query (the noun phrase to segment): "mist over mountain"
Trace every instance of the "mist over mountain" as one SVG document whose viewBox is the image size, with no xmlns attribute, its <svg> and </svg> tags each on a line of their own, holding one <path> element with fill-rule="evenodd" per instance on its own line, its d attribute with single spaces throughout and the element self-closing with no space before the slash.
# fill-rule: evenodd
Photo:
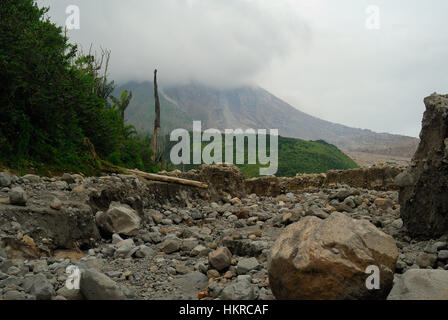
<svg viewBox="0 0 448 320">
<path fill-rule="evenodd" d="M 336 146 L 345 151 L 353 151 L 396 156 L 411 157 L 415 151 L 418 144 L 418 139 L 410 137 L 385 133 L 377 133 L 370 130 L 354 128 L 323 120 L 300 111 L 262 88 L 255 86 L 243 86 L 231 89 L 219 89 L 206 86 L 196 83 L 191 83 L 186 85 L 161 87 L 161 113 L 162 129 L 165 133 L 175 128 L 182 128 L 191 129 L 193 120 L 202 120 L 202 129 L 214 128 L 219 129 L 278 129 L 281 136 L 298 138 L 306 140 L 324 140 Z M 117 88 L 116 92 L 126 89 L 134 91 L 134 98 L 126 112 L 126 118 L 129 123 L 135 125 L 140 132 L 152 132 L 154 116 L 153 87 L 152 82 L 129 82 Z"/>
</svg>

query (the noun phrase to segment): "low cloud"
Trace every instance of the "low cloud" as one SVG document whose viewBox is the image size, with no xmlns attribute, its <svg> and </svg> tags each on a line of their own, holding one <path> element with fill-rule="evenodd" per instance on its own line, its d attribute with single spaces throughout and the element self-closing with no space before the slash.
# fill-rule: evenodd
<svg viewBox="0 0 448 320">
<path fill-rule="evenodd" d="M 58 25 L 63 25 L 67 16 L 65 10 L 68 5 L 79 5 L 81 16 L 81 29 L 69 31 L 69 37 L 87 51 L 91 43 L 98 51 L 100 47 L 112 49 L 111 75 L 117 82 L 151 80 L 154 68 L 158 68 L 161 85 L 181 84 L 192 80 L 216 87 L 226 87 L 247 84 L 259 85 L 303 111 L 327 120 L 351 126 L 371 129 L 376 131 L 418 135 L 423 111 L 423 98 L 435 91 L 442 93 L 448 89 L 448 39 L 446 13 L 448 9 L 448 2 L 444 0 L 433 0 L 430 4 L 419 0 L 378 0 L 374 1 L 358 0 L 337 1 L 329 0 L 141 0 L 121 1 L 117 0 L 39 0 L 39 4 L 51 6 L 50 16 Z M 379 31 L 366 29 L 367 7 L 373 4 L 379 8 L 381 22 Z"/>
</svg>

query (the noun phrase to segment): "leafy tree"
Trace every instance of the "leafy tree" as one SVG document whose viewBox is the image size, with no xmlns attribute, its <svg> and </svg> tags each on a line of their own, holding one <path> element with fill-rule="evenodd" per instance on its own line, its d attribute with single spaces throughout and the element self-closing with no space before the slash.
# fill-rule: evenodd
<svg viewBox="0 0 448 320">
<path fill-rule="evenodd" d="M 99 156 L 105 159 L 117 159 L 117 164 L 151 170 L 151 165 L 142 158 L 149 148 L 149 143 L 142 137 L 136 136 L 132 129 L 124 125 L 122 115 L 131 98 L 130 94 L 124 95 L 120 102 L 120 109 L 113 108 L 108 100 L 113 100 L 111 94 L 115 87 L 113 81 L 107 81 L 107 70 L 110 52 L 104 50 L 99 63 L 93 54 L 83 55 L 76 46 L 69 43 L 61 28 L 52 23 L 46 15 L 48 8 L 39 8 L 34 0 L 1 0 L 0 6 L 0 162 L 10 167 L 35 166 L 46 166 L 77 171 L 91 172 L 95 171 L 88 160 L 90 156 L 83 139 L 88 138 L 94 146 Z M 101 69 L 105 69 L 101 76 Z"/>
</svg>

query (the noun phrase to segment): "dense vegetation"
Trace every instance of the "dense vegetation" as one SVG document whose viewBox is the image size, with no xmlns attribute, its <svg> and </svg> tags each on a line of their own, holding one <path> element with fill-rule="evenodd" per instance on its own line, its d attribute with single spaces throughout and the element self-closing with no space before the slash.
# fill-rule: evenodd
<svg viewBox="0 0 448 320">
<path fill-rule="evenodd" d="M 276 176 L 292 177 L 299 173 L 321 173 L 336 169 L 349 169 L 358 167 L 354 161 L 335 146 L 328 143 L 322 140 L 314 141 L 307 141 L 299 139 L 282 137 L 280 136 L 278 141 L 279 151 L 278 149 L 279 156 L 278 160 L 279 164 Z M 254 177 L 258 176 L 260 165 L 243 165 L 239 167 L 247 177 Z"/>
<path fill-rule="evenodd" d="M 129 102 L 129 93 L 122 94 L 119 99 L 112 97 L 114 83 L 107 80 L 108 52 L 103 51 L 100 58 L 91 54 L 83 55 L 75 45 L 70 44 L 62 29 L 49 21 L 46 8 L 39 8 L 33 0 L 1 0 L 0 5 L 0 72 L 1 76 L 0 97 L 0 163 L 9 167 L 18 169 L 32 167 L 39 168 L 43 167 L 94 173 L 98 168 L 89 151 L 86 138 L 93 144 L 97 153 L 101 158 L 118 165 L 150 171 L 155 168 L 150 160 L 149 139 L 137 135 L 133 127 L 125 125 L 122 118 L 123 110 Z"/>
<path fill-rule="evenodd" d="M 307 141 L 295 138 L 289 138 L 278 136 L 278 170 L 275 176 L 288 177 L 292 177 L 299 173 L 321 173 L 326 172 L 329 170 L 358 168 L 357 164 L 349 157 L 341 151 L 335 146 L 321 140 L 315 141 Z M 259 176 L 259 170 L 261 166 L 258 162 L 252 165 L 248 164 L 247 138 L 245 144 L 244 164 L 238 166 L 242 171 L 246 177 L 255 177 Z M 173 142 L 169 141 L 169 137 L 164 137 L 166 147 L 163 156 L 163 160 L 168 163 L 170 162 L 170 150 L 178 142 Z M 198 165 L 180 165 L 175 167 L 184 171 L 192 169 L 197 169 Z M 192 133 L 190 133 L 190 159 L 192 159 L 193 146 Z M 269 136 L 267 136 L 266 147 L 267 145 L 267 155 L 270 156 L 270 145 Z M 233 163 L 236 163 L 236 144 L 234 139 L 233 149 L 234 159 Z M 223 142 L 222 155 L 223 162 L 225 159 L 225 148 Z M 202 149 L 210 143 L 202 142 L 201 147 Z M 223 135 L 222 142 L 225 139 Z"/>
</svg>

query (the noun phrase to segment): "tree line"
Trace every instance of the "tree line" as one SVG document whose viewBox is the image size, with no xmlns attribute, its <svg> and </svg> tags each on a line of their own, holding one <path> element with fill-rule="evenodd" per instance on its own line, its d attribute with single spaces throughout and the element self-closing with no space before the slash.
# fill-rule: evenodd
<svg viewBox="0 0 448 320">
<path fill-rule="evenodd" d="M 1 0 L 0 8 L 0 163 L 11 168 L 21 169 L 29 167 L 77 171 L 92 174 L 99 170 L 97 164 L 93 161 L 86 140 L 92 144 L 99 157 L 115 165 L 147 171 L 156 171 L 155 165 L 151 160 L 150 137 L 139 136 L 133 126 L 126 125 L 124 121 L 124 112 L 132 97 L 132 92 L 125 91 L 118 97 L 111 96 L 116 84 L 108 79 L 110 51 L 103 49 L 98 56 L 90 51 L 84 54 L 76 45 L 70 43 L 64 31 L 49 20 L 47 13 L 49 8 L 39 8 L 34 0 Z"/>
</svg>

